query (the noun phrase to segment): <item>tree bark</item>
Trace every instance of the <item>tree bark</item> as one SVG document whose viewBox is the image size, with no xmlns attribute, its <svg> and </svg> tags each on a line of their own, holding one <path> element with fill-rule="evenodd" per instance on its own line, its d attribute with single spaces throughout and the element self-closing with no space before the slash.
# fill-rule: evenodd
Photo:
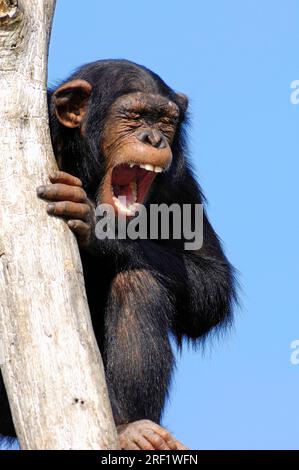
<svg viewBox="0 0 299 470">
<path fill-rule="evenodd" d="M 0 0 L 0 266 L 0 338 L 2 350 L 1 370 L 8 394 L 14 423 L 22 449 L 117 449 L 117 437 L 106 387 L 102 362 L 93 332 L 86 296 L 80 258 L 75 239 L 64 222 L 48 216 L 43 202 L 36 197 L 36 186 L 48 183 L 48 174 L 56 169 L 48 128 L 46 92 L 46 75 L 49 37 L 56 0 Z"/>
</svg>

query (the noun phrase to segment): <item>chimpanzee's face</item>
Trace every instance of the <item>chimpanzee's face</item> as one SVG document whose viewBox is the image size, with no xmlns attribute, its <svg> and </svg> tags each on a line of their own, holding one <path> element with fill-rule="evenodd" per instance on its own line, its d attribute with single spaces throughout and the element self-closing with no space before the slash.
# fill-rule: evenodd
<svg viewBox="0 0 299 470">
<path fill-rule="evenodd" d="M 101 202 L 112 204 L 116 211 L 120 211 L 128 216 L 135 215 L 134 205 L 144 203 L 149 193 L 152 184 L 157 174 L 167 170 L 171 164 L 172 158 L 171 146 L 176 130 L 179 118 L 179 108 L 175 103 L 159 95 L 146 94 L 140 92 L 128 94 L 118 98 L 109 109 L 105 124 L 101 142 L 101 151 L 107 161 L 107 171 L 101 187 L 102 189 L 100 196 Z"/>
<path fill-rule="evenodd" d="M 103 131 L 99 134 L 100 154 L 105 160 L 106 171 L 103 180 L 99 181 L 98 202 L 112 205 L 116 212 L 120 212 L 129 217 L 135 215 L 135 204 L 141 204 L 146 201 L 155 178 L 170 167 L 172 160 L 172 152 L 171 147 L 177 128 L 180 117 L 180 109 L 176 103 L 158 94 L 136 92 L 123 95 L 117 98 L 110 107 L 104 119 Z M 85 133 L 86 118 L 92 89 L 91 85 L 85 80 L 77 79 L 64 84 L 56 90 L 53 96 L 54 109 L 59 122 L 65 126 L 72 129 L 79 128 L 82 138 Z M 182 101 L 185 107 L 187 106 L 187 99 L 184 95 L 176 94 L 176 99 Z"/>
</svg>

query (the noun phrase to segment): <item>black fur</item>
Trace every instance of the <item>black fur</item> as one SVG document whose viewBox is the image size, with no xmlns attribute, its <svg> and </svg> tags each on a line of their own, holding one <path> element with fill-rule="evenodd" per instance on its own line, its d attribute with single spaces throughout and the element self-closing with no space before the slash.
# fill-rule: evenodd
<svg viewBox="0 0 299 470">
<path fill-rule="evenodd" d="M 169 333 L 173 333 L 180 346 L 184 337 L 193 341 L 204 339 L 208 333 L 231 322 L 232 304 L 235 298 L 233 271 L 223 252 L 219 241 L 205 214 L 204 219 L 204 244 L 199 252 L 183 251 L 183 241 L 142 240 L 138 241 L 111 241 L 97 242 L 92 253 L 81 252 L 88 298 L 95 332 L 103 356 L 109 390 L 116 423 L 123 423 L 145 418 L 159 423 L 169 387 L 174 360 L 169 340 Z M 49 94 L 50 121 L 53 145 L 61 169 L 79 177 L 89 196 L 94 200 L 105 171 L 105 162 L 98 149 L 107 110 L 117 97 L 135 91 L 157 93 L 177 102 L 181 112 L 181 118 L 172 147 L 173 162 L 169 172 L 160 174 L 155 180 L 148 203 L 162 203 L 195 204 L 204 202 L 201 191 L 194 178 L 186 157 L 186 114 L 175 94 L 156 74 L 141 66 L 122 60 L 105 60 L 83 66 L 68 79 L 82 78 L 88 81 L 93 87 L 87 118 L 86 133 L 84 141 L 78 130 L 64 128 L 57 120 L 51 108 L 51 90 Z M 8 409 L 6 396 L 0 400 L 0 434 L 15 435 Z"/>
</svg>

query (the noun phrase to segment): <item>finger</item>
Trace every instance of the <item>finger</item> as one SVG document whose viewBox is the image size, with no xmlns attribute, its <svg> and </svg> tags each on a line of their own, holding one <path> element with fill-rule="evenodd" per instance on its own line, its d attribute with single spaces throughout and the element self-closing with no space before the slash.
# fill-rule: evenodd
<svg viewBox="0 0 299 470">
<path fill-rule="evenodd" d="M 180 441 L 176 440 L 176 446 L 177 450 L 190 450 L 189 448 L 182 443 Z"/>
<path fill-rule="evenodd" d="M 154 448 L 154 450 L 171 450 L 171 449 L 167 444 L 165 440 L 158 434 L 154 431 L 150 430 L 146 430 L 144 431 L 143 432 L 143 436 L 151 443 Z"/>
<path fill-rule="evenodd" d="M 87 198 L 85 191 L 81 188 L 77 186 L 72 186 L 64 184 L 56 183 L 58 184 L 45 185 L 37 188 L 37 195 L 42 198 L 52 201 L 63 201 L 82 202 L 86 202 Z"/>
<path fill-rule="evenodd" d="M 87 239 L 90 233 L 90 226 L 86 223 L 85 223 L 81 220 L 69 220 L 68 223 L 69 228 L 71 229 L 73 233 L 77 234 L 75 235 L 80 239 Z"/>
<path fill-rule="evenodd" d="M 166 432 L 166 434 L 163 434 L 162 437 L 165 441 L 171 450 L 177 450 L 177 445 L 176 440 L 170 433 Z"/>
<path fill-rule="evenodd" d="M 88 204 L 84 204 L 76 203 L 68 201 L 61 202 L 51 203 L 47 205 L 47 211 L 49 215 L 59 216 L 71 219 L 77 219 L 86 220 L 90 214 L 90 207 Z"/>
<path fill-rule="evenodd" d="M 156 432 L 167 444 L 171 450 L 175 450 L 177 449 L 176 444 L 176 439 L 164 428 L 156 424 L 157 423 L 150 422 L 150 427 L 149 429 Z"/>
<path fill-rule="evenodd" d="M 82 187 L 82 183 L 80 179 L 68 173 L 60 171 L 58 171 L 49 175 L 49 178 L 52 183 L 59 183 L 66 184 L 71 186 L 75 186 Z"/>
<path fill-rule="evenodd" d="M 138 447 L 142 450 L 155 450 L 155 448 L 148 439 L 147 439 L 141 435 L 137 435 L 139 436 L 134 437 L 134 441 Z"/>
</svg>

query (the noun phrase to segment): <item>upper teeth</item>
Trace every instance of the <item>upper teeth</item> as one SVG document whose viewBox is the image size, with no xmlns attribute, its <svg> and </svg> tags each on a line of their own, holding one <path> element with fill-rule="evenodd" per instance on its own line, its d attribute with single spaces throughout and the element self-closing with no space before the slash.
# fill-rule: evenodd
<svg viewBox="0 0 299 470">
<path fill-rule="evenodd" d="M 163 172 L 164 169 L 163 168 L 159 166 L 155 166 L 151 164 L 139 164 L 131 163 L 130 162 L 129 167 L 132 168 L 136 165 L 145 170 L 154 172 L 159 173 Z"/>
<path fill-rule="evenodd" d="M 163 172 L 163 168 L 158 166 L 155 166 L 154 168 L 154 172 L 159 173 Z"/>
</svg>

